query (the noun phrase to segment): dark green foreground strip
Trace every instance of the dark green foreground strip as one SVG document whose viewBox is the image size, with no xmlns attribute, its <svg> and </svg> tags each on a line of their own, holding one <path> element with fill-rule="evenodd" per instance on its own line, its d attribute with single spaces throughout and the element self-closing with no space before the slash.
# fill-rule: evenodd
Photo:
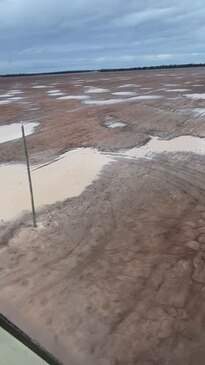
<svg viewBox="0 0 205 365">
<path fill-rule="evenodd" d="M 43 348 L 42 347 L 41 345 L 34 341 L 22 331 L 1 314 L 0 315 L 0 327 L 6 331 L 15 338 L 23 344 L 34 353 L 46 362 L 47 364 L 52 365 L 61 365 L 63 364 L 56 359 L 56 358 Z"/>
</svg>

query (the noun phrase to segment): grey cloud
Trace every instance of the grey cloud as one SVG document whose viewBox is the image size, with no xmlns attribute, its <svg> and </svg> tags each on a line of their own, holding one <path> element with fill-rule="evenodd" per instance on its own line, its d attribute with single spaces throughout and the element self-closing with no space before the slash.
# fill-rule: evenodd
<svg viewBox="0 0 205 365">
<path fill-rule="evenodd" d="M 0 73 L 49 71 L 69 69 L 88 69 L 106 67 L 125 67 L 169 63 L 192 62 L 203 62 L 205 53 L 204 44 L 204 32 L 205 4 L 204 0 L 146 0 L 142 1 L 130 0 L 46 0 L 0 0 Z"/>
</svg>

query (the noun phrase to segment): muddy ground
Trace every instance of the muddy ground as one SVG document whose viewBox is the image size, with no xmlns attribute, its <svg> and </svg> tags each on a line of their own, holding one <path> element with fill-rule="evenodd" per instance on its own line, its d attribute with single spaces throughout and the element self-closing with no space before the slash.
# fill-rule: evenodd
<svg viewBox="0 0 205 365">
<path fill-rule="evenodd" d="M 192 153 L 158 154 L 152 160 L 142 159 L 118 159 L 104 168 L 99 178 L 78 197 L 39 210 L 37 217 L 39 224 L 37 229 L 32 228 L 30 214 L 22 216 L 15 221 L 1 225 L 0 276 L 0 310 L 53 353 L 65 364 L 82 363 L 106 365 L 203 365 L 205 360 L 205 340 L 204 336 L 205 314 L 204 302 L 205 296 L 205 230 L 204 157 Z M 18 104 L 0 105 L 0 124 L 15 122 L 19 119 L 41 121 L 37 132 L 27 138 L 32 161 L 39 162 L 50 160 L 69 148 L 84 146 L 95 147 L 105 151 L 109 151 L 141 145 L 152 135 L 167 138 L 183 135 L 204 136 L 204 117 L 192 116 L 192 109 L 205 107 L 204 100 L 193 100 L 184 96 L 184 92 L 164 93 L 165 83 L 181 84 L 172 88 L 189 88 L 191 93 L 205 93 L 205 69 L 158 70 L 154 71 L 31 77 L 1 80 L 1 92 L 6 91 L 13 85 L 24 88 L 32 104 Z M 77 94 L 81 95 L 85 84 L 109 88 L 114 92 L 122 83 L 137 83 L 152 88 L 151 95 L 161 95 L 162 99 L 131 102 L 112 105 L 94 106 L 82 104 L 79 100 L 57 100 L 48 96 L 43 89 L 30 89 L 32 83 L 59 82 L 58 89 L 74 95 L 73 79 L 84 80 Z M 0 153 L 0 162 L 22 161 L 23 153 L 21 140 L 1 144 Z M 104 121 L 107 116 L 111 116 L 127 124 L 125 128 L 113 130 L 104 127 Z M 108 98 L 107 94 L 91 96 L 97 99 Z M 41 109 L 31 111 L 35 106 Z M 98 80 L 106 77 L 110 80 Z"/>
</svg>

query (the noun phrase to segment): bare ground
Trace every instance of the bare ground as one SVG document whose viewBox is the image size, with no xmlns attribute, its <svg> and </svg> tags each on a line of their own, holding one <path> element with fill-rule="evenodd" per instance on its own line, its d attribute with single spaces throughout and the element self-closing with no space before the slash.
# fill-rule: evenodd
<svg viewBox="0 0 205 365">
<path fill-rule="evenodd" d="M 204 307 L 205 291 L 205 225 L 204 162 L 201 156 L 189 154 L 168 154 L 159 156 L 152 160 L 118 160 L 104 169 L 99 179 L 95 182 L 80 196 L 42 209 L 38 214 L 39 228 L 32 229 L 30 216 L 26 215 L 1 228 L 0 274 L 1 310 L 66 364 L 70 363 L 70 356 L 80 363 L 107 365 L 203 365 L 205 360 L 205 340 L 204 335 L 205 313 Z M 48 119 L 43 119 L 38 132 L 28 138 L 32 158 L 36 161 L 47 159 L 67 148 L 81 146 L 94 146 L 108 151 L 142 144 L 151 134 L 167 138 L 187 134 L 203 136 L 204 130 L 203 119 L 184 116 L 178 113 L 178 109 L 203 106 L 201 101 L 168 100 L 99 107 L 82 107 L 66 116 L 64 112 L 58 120 L 53 113 L 53 101 Z M 4 144 L 1 150 L 1 161 L 22 160 L 21 141 Z M 102 120 L 108 113 L 127 123 L 127 129 L 118 131 L 108 130 L 102 126 Z M 8 119 L 3 112 L 2 124 L 10 121 L 8 109 Z M 190 71 L 184 69 L 186 81 L 190 79 Z M 167 73 L 163 78 L 170 83 Z M 115 73 L 121 77 L 126 73 Z M 148 86 L 143 75 L 144 85 Z M 89 75 L 80 77 L 94 78 Z M 41 109 L 42 117 L 45 110 Z"/>
</svg>

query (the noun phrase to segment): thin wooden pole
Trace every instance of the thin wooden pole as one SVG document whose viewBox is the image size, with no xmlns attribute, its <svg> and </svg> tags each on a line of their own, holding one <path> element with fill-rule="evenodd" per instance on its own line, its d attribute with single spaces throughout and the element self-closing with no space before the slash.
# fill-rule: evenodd
<svg viewBox="0 0 205 365">
<path fill-rule="evenodd" d="M 30 170 L 29 160 L 26 141 L 24 129 L 24 126 L 22 122 L 21 123 L 22 136 L 23 140 L 24 148 L 26 160 L 27 169 L 29 185 L 31 201 L 32 210 L 33 224 L 34 227 L 37 227 L 36 218 L 36 214 L 35 210 L 34 199 L 32 183 L 31 175 Z"/>
</svg>

